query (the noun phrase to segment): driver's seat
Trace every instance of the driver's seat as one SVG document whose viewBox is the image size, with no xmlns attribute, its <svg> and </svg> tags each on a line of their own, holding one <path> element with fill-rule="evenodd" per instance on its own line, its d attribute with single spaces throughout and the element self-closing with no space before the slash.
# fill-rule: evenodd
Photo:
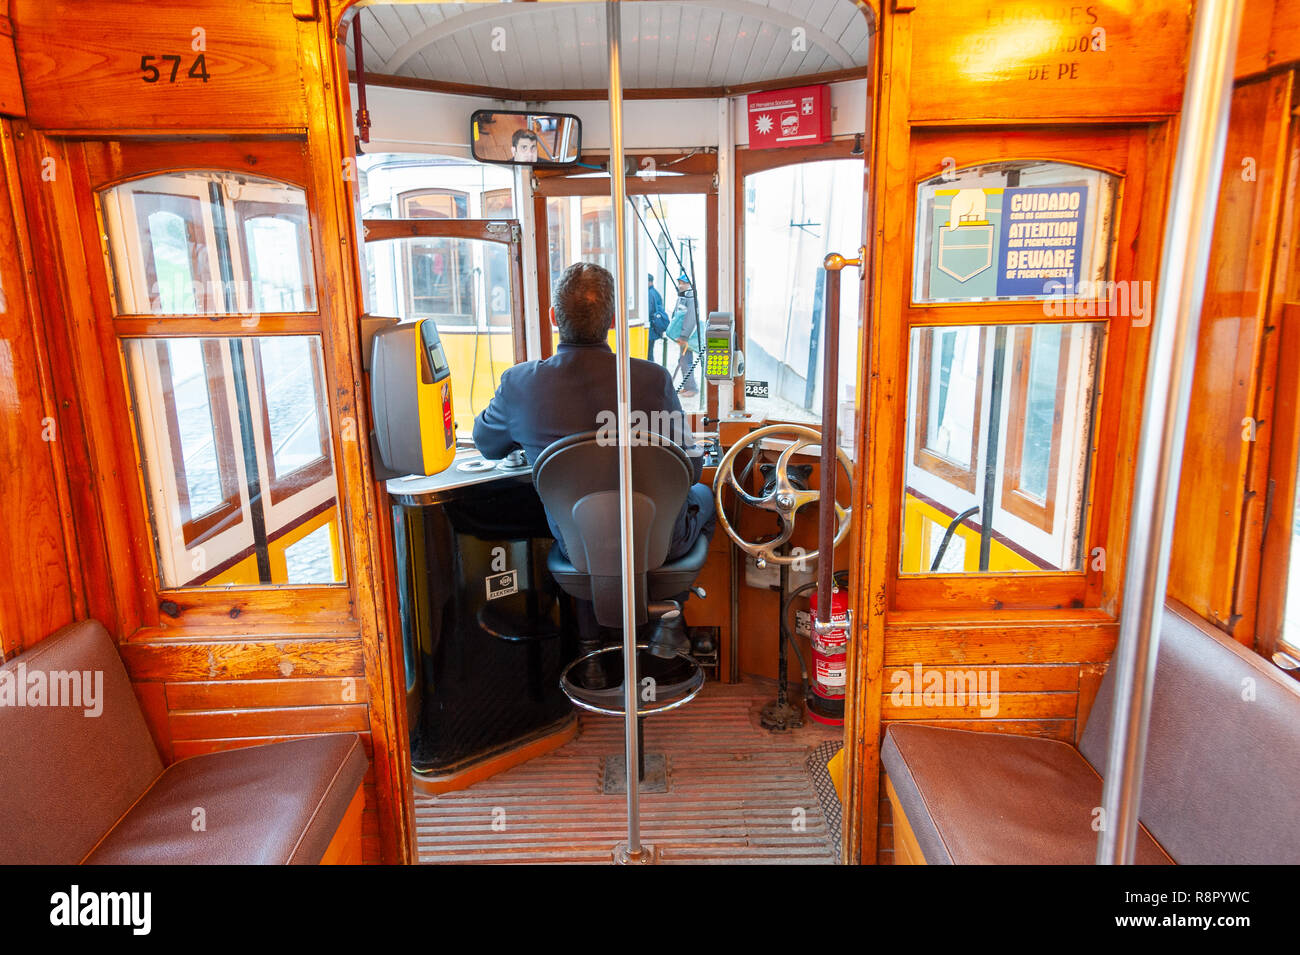
<svg viewBox="0 0 1300 955">
<path fill-rule="evenodd" d="M 590 431 L 565 437 L 546 447 L 533 465 L 533 481 L 541 500 L 561 532 L 567 559 L 559 547 L 551 548 L 547 568 L 560 587 L 576 598 L 593 602 L 596 620 L 602 627 L 623 627 L 618 446 L 598 441 L 596 431 Z M 634 581 L 637 625 L 674 608 L 663 603 L 690 589 L 708 557 L 709 538 L 702 534 L 687 554 L 666 563 L 673 527 L 692 483 L 693 469 L 683 448 L 655 432 L 636 432 L 632 436 Z"/>
</svg>

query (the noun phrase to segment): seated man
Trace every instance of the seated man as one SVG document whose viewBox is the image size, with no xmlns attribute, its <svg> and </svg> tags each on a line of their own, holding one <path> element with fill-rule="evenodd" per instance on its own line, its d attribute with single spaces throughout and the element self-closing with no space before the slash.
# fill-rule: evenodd
<svg viewBox="0 0 1300 955">
<path fill-rule="evenodd" d="M 551 317 L 558 325 L 560 342 L 552 358 L 521 363 L 506 370 L 490 403 L 475 420 L 472 438 L 486 458 L 501 459 L 518 446 L 532 463 L 552 442 L 572 434 L 600 430 L 616 412 L 617 384 L 615 358 L 605 339 L 614 317 L 616 295 L 613 277 L 604 267 L 578 262 L 566 269 L 554 287 Z M 695 482 L 702 474 L 702 452 L 691 435 L 667 369 L 646 360 L 631 358 L 630 410 L 647 413 L 647 421 L 676 424 L 681 433 L 662 435 L 680 444 L 692 458 Z M 711 538 L 715 524 L 714 494 L 706 484 L 694 483 L 674 525 L 668 557 L 671 561 L 688 553 L 702 533 Z M 548 515 L 554 538 L 564 547 L 557 527 Z"/>
</svg>

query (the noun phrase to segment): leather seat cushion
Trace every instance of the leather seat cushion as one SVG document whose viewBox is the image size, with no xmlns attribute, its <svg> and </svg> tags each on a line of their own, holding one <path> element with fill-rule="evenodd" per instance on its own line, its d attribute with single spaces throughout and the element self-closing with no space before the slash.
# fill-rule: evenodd
<svg viewBox="0 0 1300 955">
<path fill-rule="evenodd" d="M 88 856 L 86 864 L 318 864 L 365 774 L 367 760 L 358 734 L 334 734 L 185 758 L 169 767 Z M 197 809 L 201 809 L 205 828 L 196 832 Z"/>
<path fill-rule="evenodd" d="M 929 864 L 1094 864 L 1098 834 L 1093 828 L 1094 809 L 1101 805 L 1103 780 L 1073 746 L 1055 740 L 899 723 L 888 726 L 880 757 L 925 858 Z M 1138 864 L 1171 864 L 1171 860 L 1145 830 L 1140 828 L 1136 860 Z"/>
<path fill-rule="evenodd" d="M 63 685 L 63 675 L 80 674 L 80 683 L 97 697 L 91 706 L 34 706 L 0 705 L 0 864 L 75 865 L 163 771 L 162 764 L 113 640 L 101 624 L 90 619 L 64 627 L 0 667 L 0 680 L 26 694 L 37 676 L 48 685 Z M 20 679 L 29 685 L 15 687 Z"/>
</svg>

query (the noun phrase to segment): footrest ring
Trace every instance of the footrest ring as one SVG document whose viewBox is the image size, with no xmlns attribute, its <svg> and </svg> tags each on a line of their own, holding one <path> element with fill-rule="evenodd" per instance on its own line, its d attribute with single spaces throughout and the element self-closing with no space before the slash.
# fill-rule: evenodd
<svg viewBox="0 0 1300 955">
<path fill-rule="evenodd" d="M 588 661 L 593 661 L 605 654 L 623 652 L 622 645 L 613 645 L 585 654 L 568 665 L 561 674 L 561 689 L 574 705 L 594 713 L 622 717 L 626 711 L 623 705 L 624 691 L 621 678 L 616 686 L 591 688 L 580 685 L 570 676 L 576 668 Z M 679 665 L 679 660 L 689 664 L 689 675 L 669 682 L 656 682 L 655 701 L 639 701 L 636 713 L 638 717 L 650 716 L 680 707 L 696 696 L 705 683 L 703 668 L 690 655 L 677 650 L 670 665 Z M 644 676 L 664 671 L 665 660 L 648 654 L 649 644 L 638 644 L 638 673 Z M 647 657 L 649 662 L 647 666 L 639 665 Z M 618 706 L 609 705 L 616 701 Z"/>
</svg>

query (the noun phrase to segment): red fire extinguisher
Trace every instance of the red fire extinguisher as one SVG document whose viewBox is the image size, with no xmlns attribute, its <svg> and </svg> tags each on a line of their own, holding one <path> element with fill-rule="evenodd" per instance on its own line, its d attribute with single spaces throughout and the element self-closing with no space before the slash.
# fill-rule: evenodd
<svg viewBox="0 0 1300 955">
<path fill-rule="evenodd" d="M 848 626 L 848 603 L 847 582 L 837 574 L 833 586 L 830 605 L 832 630 L 819 634 L 815 625 L 810 625 L 810 637 L 813 665 L 811 677 L 811 692 L 807 694 L 807 711 L 810 718 L 817 722 L 829 725 L 843 725 L 844 705 L 847 676 Z M 814 624 L 818 617 L 818 593 L 814 590 L 810 597 L 810 624 Z"/>
</svg>

